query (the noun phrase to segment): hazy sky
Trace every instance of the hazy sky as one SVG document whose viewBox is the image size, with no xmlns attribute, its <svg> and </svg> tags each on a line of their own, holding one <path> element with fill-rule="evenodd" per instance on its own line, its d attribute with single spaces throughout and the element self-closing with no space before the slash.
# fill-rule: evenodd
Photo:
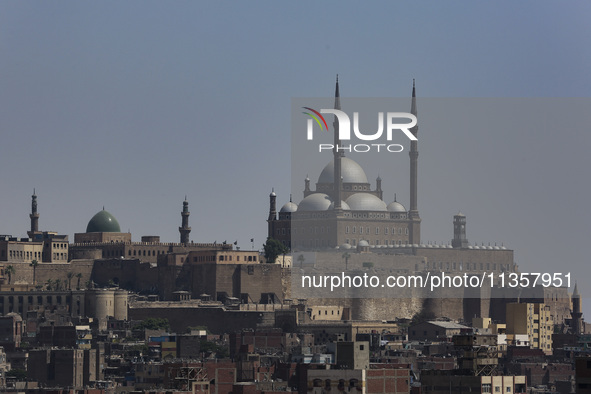
<svg viewBox="0 0 591 394">
<path fill-rule="evenodd" d="M 408 97 L 416 77 L 420 115 L 430 108 L 420 98 L 484 98 L 539 98 L 580 98 L 562 102 L 561 117 L 569 116 L 569 104 L 578 121 L 565 120 L 565 128 L 554 127 L 550 113 L 542 113 L 535 129 L 504 127 L 498 134 L 474 121 L 471 133 L 458 136 L 434 123 L 420 124 L 419 207 L 423 221 L 423 241 L 448 242 L 452 237 L 451 217 L 460 210 L 467 215 L 470 242 L 497 242 L 514 249 L 521 271 L 573 270 L 584 292 L 591 292 L 589 258 L 584 249 L 589 240 L 591 217 L 588 206 L 591 139 L 588 120 L 591 86 L 591 4 L 584 2 L 502 2 L 438 1 L 415 3 L 383 1 L 361 2 L 185 2 L 181 1 L 53 2 L 4 1 L 0 3 L 0 233 L 24 237 L 29 226 L 30 196 L 34 186 L 39 197 L 40 228 L 70 235 L 84 231 L 88 220 L 104 206 L 138 242 L 141 235 L 160 235 L 163 241 L 178 241 L 182 201 L 186 194 L 190 203 L 192 238 L 195 242 L 236 241 L 246 249 L 254 236 L 256 249 L 265 241 L 269 191 L 274 187 L 281 207 L 290 194 L 290 109 L 292 97 L 325 97 L 333 94 L 335 74 L 339 73 L 343 97 Z M 399 171 L 381 175 L 390 199 L 394 192 L 408 206 L 407 155 Z M 304 179 L 293 193 L 299 201 Z M 310 172 L 313 184 L 321 171 Z M 367 172 L 372 184 L 378 174 Z"/>
</svg>

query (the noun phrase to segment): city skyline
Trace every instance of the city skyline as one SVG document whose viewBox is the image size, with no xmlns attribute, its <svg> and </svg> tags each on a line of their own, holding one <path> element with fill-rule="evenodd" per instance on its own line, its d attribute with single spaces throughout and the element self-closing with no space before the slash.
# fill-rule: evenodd
<svg viewBox="0 0 591 394">
<path fill-rule="evenodd" d="M 471 243 L 496 242 L 514 250 L 521 271 L 550 271 L 569 266 L 581 279 L 591 274 L 584 249 L 591 221 L 587 207 L 590 136 L 577 126 L 587 120 L 591 82 L 587 72 L 591 61 L 585 38 L 591 33 L 585 19 L 590 7 L 584 4 L 535 3 L 535 7 L 477 5 L 454 2 L 427 8 L 416 5 L 328 3 L 312 15 L 296 5 L 234 4 L 231 11 L 213 4 L 182 5 L 172 9 L 156 2 L 122 4 L 115 11 L 107 5 L 71 3 L 63 4 L 6 3 L 0 6 L 0 44 L 5 54 L 0 62 L 0 163 L 3 169 L 0 233 L 26 237 L 33 187 L 39 197 L 40 229 L 70 235 L 84 231 L 90 218 L 103 207 L 117 218 L 123 231 L 131 231 L 135 242 L 143 235 L 159 235 L 164 242 L 178 242 L 183 197 L 189 198 L 191 240 L 198 242 L 238 242 L 242 249 L 250 249 L 252 237 L 258 250 L 265 240 L 269 192 L 275 187 L 280 207 L 292 194 L 299 200 L 304 179 L 290 181 L 290 106 L 292 97 L 327 97 L 333 92 L 335 73 L 341 77 L 341 96 L 352 97 L 410 97 L 413 77 L 417 81 L 419 115 L 426 113 L 428 98 L 497 97 L 579 97 L 569 102 L 579 122 L 565 122 L 566 134 L 541 126 L 524 134 L 510 128 L 492 134 L 477 126 L 458 137 L 439 133 L 436 126 L 421 124 L 419 190 L 424 242 L 450 242 L 452 216 L 460 210 L 468 216 L 467 236 Z M 407 207 L 407 170 L 385 174 L 366 171 L 373 186 L 377 175 L 384 179 L 384 196 L 394 195 Z M 583 296 L 589 291 L 586 283 L 578 283 Z M 355 28 L 335 28 L 340 20 Z M 315 182 L 321 167 L 309 177 Z"/>
</svg>

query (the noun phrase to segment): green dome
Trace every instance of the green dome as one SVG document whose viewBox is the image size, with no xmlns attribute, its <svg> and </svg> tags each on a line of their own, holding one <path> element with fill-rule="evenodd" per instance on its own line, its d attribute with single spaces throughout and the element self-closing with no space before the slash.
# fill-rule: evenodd
<svg viewBox="0 0 591 394">
<path fill-rule="evenodd" d="M 87 226 L 86 233 L 103 232 L 114 232 L 119 233 L 121 232 L 119 223 L 113 215 L 104 209 L 92 217 Z"/>
</svg>

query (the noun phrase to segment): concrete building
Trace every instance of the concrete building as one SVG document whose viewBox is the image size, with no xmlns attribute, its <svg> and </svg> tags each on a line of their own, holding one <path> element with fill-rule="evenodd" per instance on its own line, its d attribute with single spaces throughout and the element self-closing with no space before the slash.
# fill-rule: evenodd
<svg viewBox="0 0 591 394">
<path fill-rule="evenodd" d="M 511 336 L 518 335 L 527 335 L 531 346 L 536 349 L 541 349 L 547 354 L 552 354 L 552 337 L 554 325 L 554 318 L 550 311 L 550 307 L 544 304 L 530 303 L 511 303 L 507 305 L 506 321 L 507 327 L 507 339 L 509 343 Z"/>
<path fill-rule="evenodd" d="M 423 371 L 421 374 L 421 393 L 428 394 L 443 394 L 467 392 L 512 394 L 527 393 L 526 376 L 484 376 L 458 375 L 451 371 Z"/>
<path fill-rule="evenodd" d="M 363 394 L 376 393 L 382 393 L 401 394 L 410 392 L 410 369 L 406 368 L 385 368 L 380 364 L 371 368 L 361 369 L 334 370 L 328 369 L 307 369 L 307 387 L 300 387 L 299 393 L 313 393 L 318 394 L 330 392 L 354 392 Z"/>
<path fill-rule="evenodd" d="M 408 334 L 409 340 L 426 340 L 437 341 L 450 339 L 455 335 L 459 335 L 462 330 L 471 330 L 467 326 L 452 322 L 442 321 L 426 321 L 428 322 L 423 322 L 410 326 L 408 330 Z"/>
<path fill-rule="evenodd" d="M 356 370 L 367 369 L 369 368 L 369 353 L 370 347 L 368 341 L 340 341 L 336 343 L 336 363 L 339 368 L 344 369 L 352 369 Z"/>
</svg>

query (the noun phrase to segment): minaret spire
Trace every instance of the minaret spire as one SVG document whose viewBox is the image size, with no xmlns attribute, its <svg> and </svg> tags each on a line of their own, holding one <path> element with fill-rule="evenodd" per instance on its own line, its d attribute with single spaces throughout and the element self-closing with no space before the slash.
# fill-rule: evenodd
<svg viewBox="0 0 591 394">
<path fill-rule="evenodd" d="M 571 328 L 571 332 L 576 335 L 582 334 L 584 330 L 583 329 L 584 325 L 582 315 L 583 315 L 582 310 L 581 297 L 578 290 L 576 281 L 574 289 L 571 299 L 572 301 L 572 310 L 571 315 L 572 319 Z"/>
<path fill-rule="evenodd" d="M 189 235 L 191 231 L 191 227 L 189 225 L 189 217 L 190 213 L 188 207 L 189 204 L 185 195 L 185 199 L 183 202 L 183 209 L 181 213 L 182 217 L 182 225 L 179 229 L 180 235 L 180 244 L 189 244 Z"/>
<path fill-rule="evenodd" d="M 340 144 L 338 119 L 335 115 L 333 123 L 334 135 L 334 147 L 333 152 L 334 160 L 333 158 L 334 166 L 333 193 L 334 207 L 335 210 L 342 210 L 341 204 L 342 196 L 341 198 L 342 187 L 341 164 L 341 159 L 343 155 L 343 151 L 339 151 Z M 337 73 L 335 92 L 335 102 L 334 109 L 340 110 L 341 108 L 339 86 L 338 75 Z"/>
<path fill-rule="evenodd" d="M 411 143 L 409 154 L 410 158 L 410 204 L 409 217 L 410 221 L 409 226 L 409 242 L 412 244 L 420 244 L 420 223 L 421 221 L 418 210 L 418 141 L 414 140 Z M 411 113 L 417 117 L 416 89 L 415 85 L 415 81 L 413 78 L 413 83 L 411 103 Z M 411 130 L 415 138 L 418 134 L 418 122 Z"/>
<path fill-rule="evenodd" d="M 28 232 L 29 238 L 34 238 L 35 234 L 39 233 L 38 226 L 39 215 L 37 209 L 37 197 L 36 192 L 34 187 L 34 191 L 32 196 L 31 209 L 31 214 L 29 215 L 30 219 L 30 231 Z"/>
</svg>

